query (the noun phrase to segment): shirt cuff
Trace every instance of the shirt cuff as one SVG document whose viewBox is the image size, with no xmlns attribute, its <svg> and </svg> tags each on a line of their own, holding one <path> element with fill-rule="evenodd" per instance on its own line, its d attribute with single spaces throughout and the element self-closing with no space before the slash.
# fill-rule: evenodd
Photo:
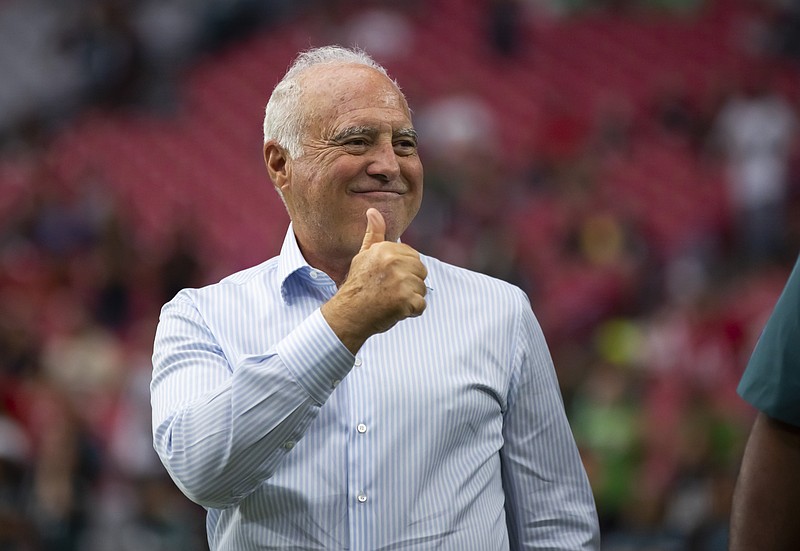
<svg viewBox="0 0 800 551">
<path fill-rule="evenodd" d="M 338 384 L 352 369 L 355 359 L 354 355 L 347 349 L 327 323 L 319 308 L 276 345 L 276 352 L 298 382 L 318 404 L 322 405 L 327 399 Z"/>
</svg>

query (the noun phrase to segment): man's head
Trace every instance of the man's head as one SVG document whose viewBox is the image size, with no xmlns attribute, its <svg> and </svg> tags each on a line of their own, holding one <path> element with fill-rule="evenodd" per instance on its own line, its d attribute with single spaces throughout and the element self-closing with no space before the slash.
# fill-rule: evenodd
<svg viewBox="0 0 800 551">
<path fill-rule="evenodd" d="M 386 222 L 386 239 L 397 240 L 419 210 L 422 193 L 422 166 L 417 153 L 417 142 L 405 97 L 383 68 L 362 52 L 336 47 L 326 47 L 302 53 L 275 89 L 267 106 L 264 124 L 264 157 L 271 178 L 286 204 L 299 243 L 308 260 L 336 263 L 347 261 L 358 252 L 366 226 L 365 212 L 370 207 L 378 208 Z"/>
<path fill-rule="evenodd" d="M 302 131 L 309 115 L 301 109 L 303 87 L 298 77 L 307 69 L 321 65 L 337 65 L 348 64 L 361 65 L 372 68 L 389 78 L 384 68 L 363 51 L 335 46 L 326 46 L 301 52 L 275 87 L 267 104 L 263 124 L 264 144 L 273 140 L 286 149 L 289 154 L 296 158 L 302 155 Z M 392 81 L 398 89 L 397 83 Z"/>
</svg>

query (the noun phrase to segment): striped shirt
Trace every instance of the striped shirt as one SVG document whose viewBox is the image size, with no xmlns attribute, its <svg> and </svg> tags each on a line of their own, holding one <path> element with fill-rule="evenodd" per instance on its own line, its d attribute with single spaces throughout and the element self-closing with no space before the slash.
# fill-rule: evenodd
<svg viewBox="0 0 800 551">
<path fill-rule="evenodd" d="M 599 549 L 599 533 L 593 497 L 566 418 L 550 354 L 524 292 L 508 283 L 421 256 L 427 270 L 427 308 L 420 317 L 405 319 L 386 332 L 372 336 L 354 357 L 321 316 L 320 306 L 338 290 L 330 277 L 306 264 L 290 227 L 279 256 L 204 288 L 183 290 L 163 308 L 156 336 L 151 387 L 154 445 L 173 480 L 190 499 L 206 507 L 209 545 L 212 550 L 288 549 L 421 550 L 487 551 L 505 549 L 570 550 Z"/>
</svg>

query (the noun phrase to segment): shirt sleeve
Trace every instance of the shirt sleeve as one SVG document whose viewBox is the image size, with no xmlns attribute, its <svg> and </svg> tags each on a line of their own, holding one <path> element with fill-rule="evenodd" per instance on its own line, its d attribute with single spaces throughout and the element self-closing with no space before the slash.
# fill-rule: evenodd
<svg viewBox="0 0 800 551">
<path fill-rule="evenodd" d="M 739 394 L 752 405 L 772 418 L 800 427 L 800 257 L 794 268 L 757 343 L 738 387 Z"/>
<path fill-rule="evenodd" d="M 552 361 L 543 335 L 526 299 L 522 299 L 515 363 L 509 394 L 509 402 L 504 421 L 504 443 L 501 453 L 508 529 L 512 550 L 600 550 L 600 534 L 594 498 L 565 413 Z"/>
<path fill-rule="evenodd" d="M 163 308 L 155 339 L 151 388 L 154 446 L 172 479 L 190 499 L 206 507 L 222 508 L 238 502 L 271 476 L 312 422 L 340 379 L 352 368 L 354 358 L 333 332 L 318 309 L 271 349 L 262 354 L 246 357 L 235 366 L 230 364 L 214 336 L 191 300 L 180 295 Z"/>
</svg>

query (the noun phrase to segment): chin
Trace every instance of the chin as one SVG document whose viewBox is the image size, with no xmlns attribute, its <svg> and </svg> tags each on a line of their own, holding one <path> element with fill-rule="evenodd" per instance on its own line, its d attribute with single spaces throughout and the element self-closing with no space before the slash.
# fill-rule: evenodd
<svg viewBox="0 0 800 551">
<path fill-rule="evenodd" d="M 402 233 L 398 226 L 396 222 L 388 217 L 384 213 L 384 219 L 386 222 L 385 241 L 397 241 Z"/>
</svg>

